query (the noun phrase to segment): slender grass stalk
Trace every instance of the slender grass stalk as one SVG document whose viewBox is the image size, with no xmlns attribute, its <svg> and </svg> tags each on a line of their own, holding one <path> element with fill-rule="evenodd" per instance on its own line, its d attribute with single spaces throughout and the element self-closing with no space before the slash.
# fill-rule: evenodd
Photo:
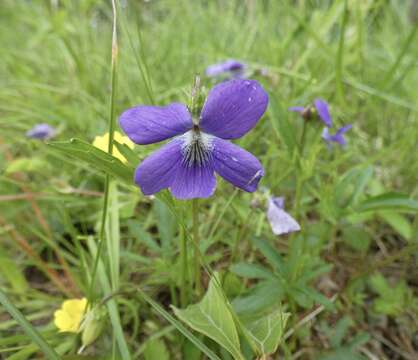
<svg viewBox="0 0 418 360">
<path fill-rule="evenodd" d="M 135 59 L 140 72 L 141 77 L 144 84 L 148 99 L 151 104 L 155 104 L 155 99 L 152 87 L 152 85 L 149 73 L 149 69 L 146 61 L 141 33 L 139 26 L 140 20 L 139 16 L 139 12 L 134 11 L 134 15 L 136 15 L 136 22 L 138 25 L 137 31 L 138 33 L 139 49 L 137 51 L 135 48 L 130 31 L 129 30 L 129 25 L 127 17 L 122 10 L 121 12 L 120 10 L 121 18 L 120 24 L 122 25 L 123 30 L 126 34 L 129 44 Z"/>
<path fill-rule="evenodd" d="M 341 26 L 340 31 L 338 50 L 336 58 L 336 89 L 337 95 L 341 103 L 345 102 L 344 101 L 344 94 L 343 71 L 343 57 L 344 51 L 345 29 L 347 24 L 348 18 L 348 7 L 347 0 L 344 0 L 344 8 Z"/>
<path fill-rule="evenodd" d="M 120 243 L 119 220 L 118 189 L 117 184 L 114 180 L 110 182 L 109 197 L 109 218 L 107 222 L 107 236 L 105 236 L 110 270 L 110 276 L 112 288 L 113 291 L 117 290 L 119 286 L 119 271 Z"/>
<path fill-rule="evenodd" d="M 210 232 L 207 238 L 211 240 L 215 233 L 220 223 L 224 216 L 226 211 L 229 207 L 233 200 L 237 195 L 239 191 L 238 187 L 237 189 L 236 187 L 233 192 L 227 201 L 225 205 L 222 209 L 212 227 Z"/>
<path fill-rule="evenodd" d="M 201 255 L 199 245 L 199 229 L 198 216 L 199 206 L 198 199 L 192 199 L 192 210 L 193 214 L 192 215 L 193 223 L 192 227 L 193 235 L 193 240 L 195 247 L 194 262 L 195 260 L 195 288 L 198 298 L 202 293 L 202 288 L 200 268 Z"/>
<path fill-rule="evenodd" d="M 251 218 L 254 214 L 254 209 L 250 207 L 250 210 L 239 228 L 236 233 L 236 235 L 235 239 L 231 256 L 231 263 L 232 263 L 238 258 L 239 252 L 239 247 L 240 241 L 243 237 Z"/>
<path fill-rule="evenodd" d="M 106 296 L 101 302 L 101 304 L 106 303 L 112 327 L 114 339 L 115 339 L 118 346 L 120 357 L 117 357 L 117 359 L 130 360 L 131 356 L 129 350 L 124 334 L 118 310 L 117 302 L 113 297 L 115 293 L 112 291 L 110 281 L 107 274 L 103 261 L 99 257 L 99 261 L 97 269 L 98 280 L 99 280 Z M 93 256 L 97 257 L 98 247 L 92 238 L 88 236 L 87 240 L 87 244 Z"/>
<path fill-rule="evenodd" d="M 297 167 L 298 171 L 297 173 L 298 175 L 296 182 L 295 201 L 295 212 L 297 216 L 299 215 L 301 204 L 301 198 L 304 179 L 303 178 L 303 172 L 302 167 L 300 163 L 303 156 L 304 147 L 305 147 L 307 128 L 307 122 L 308 121 L 304 120 L 302 130 L 302 132 L 299 145 L 299 151 L 300 153 L 298 159 L 299 163 Z"/>
<path fill-rule="evenodd" d="M 388 71 L 386 73 L 383 79 L 382 83 L 381 88 L 386 88 L 389 83 L 392 79 L 405 55 L 406 55 L 409 48 L 413 43 L 413 41 L 417 33 L 418 27 L 418 22 L 416 22 L 414 26 L 411 30 L 402 47 L 395 61 Z"/>
<path fill-rule="evenodd" d="M 118 43 L 117 40 L 117 17 L 115 0 L 112 0 L 113 20 L 111 64 L 111 92 L 109 110 L 109 122 L 108 126 L 109 130 L 109 136 L 108 153 L 112 155 L 114 138 L 115 120 L 115 114 L 114 107 L 116 90 L 117 72 Z M 88 296 L 89 303 L 91 303 L 93 295 L 93 290 L 96 278 L 97 270 L 100 258 L 102 253 L 105 233 L 109 201 L 110 175 L 107 174 L 105 178 L 104 198 L 99 237 L 98 249 L 95 257 L 94 262 L 89 289 Z"/>
<path fill-rule="evenodd" d="M 38 331 L 30 323 L 20 311 L 13 304 L 9 299 L 2 289 L 0 289 L 0 302 L 5 308 L 9 313 L 19 324 L 31 339 L 39 348 L 45 355 L 47 359 L 58 360 L 60 359 L 59 355 L 55 351 L 46 341 Z"/>
<path fill-rule="evenodd" d="M 307 129 L 307 122 L 304 118 L 303 122 L 302 131 L 300 142 L 300 156 L 303 157 L 303 154 L 306 137 Z"/>
</svg>

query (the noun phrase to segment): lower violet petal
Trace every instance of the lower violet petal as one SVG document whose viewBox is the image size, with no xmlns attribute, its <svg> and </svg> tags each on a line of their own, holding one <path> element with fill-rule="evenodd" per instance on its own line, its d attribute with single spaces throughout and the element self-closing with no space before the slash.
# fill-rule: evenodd
<svg viewBox="0 0 418 360">
<path fill-rule="evenodd" d="M 263 167 L 257 158 L 249 152 L 230 142 L 216 137 L 213 141 L 213 147 L 212 154 L 215 172 L 217 173 L 227 181 L 239 188 L 248 192 L 254 192 L 257 188 L 259 182 L 264 173 Z"/>
<path fill-rule="evenodd" d="M 186 162 L 183 162 L 178 166 L 176 174 L 170 186 L 171 194 L 178 199 L 207 198 L 212 195 L 216 187 L 216 180 L 211 159 L 204 164 L 199 165 L 195 164 L 190 165 Z"/>
<path fill-rule="evenodd" d="M 150 195 L 170 186 L 181 163 L 182 159 L 182 155 L 181 142 L 177 140 L 172 140 L 146 158 L 137 168 L 135 172 L 135 182 L 141 189 L 145 195 Z"/>
</svg>

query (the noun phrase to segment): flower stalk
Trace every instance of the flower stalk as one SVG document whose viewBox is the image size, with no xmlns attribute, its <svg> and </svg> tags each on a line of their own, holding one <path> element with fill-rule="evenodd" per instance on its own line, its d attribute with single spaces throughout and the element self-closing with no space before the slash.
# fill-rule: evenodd
<svg viewBox="0 0 418 360">
<path fill-rule="evenodd" d="M 192 200 L 192 223 L 193 221 L 192 228 L 193 239 L 195 250 L 194 258 L 195 264 L 195 289 L 198 297 L 200 297 L 202 293 L 202 288 L 200 268 L 200 259 L 201 253 L 200 255 L 199 240 L 199 234 L 198 211 L 199 206 L 197 197 Z"/>
<path fill-rule="evenodd" d="M 117 78 L 117 60 L 118 54 L 117 31 L 117 17 L 115 0 L 112 0 L 113 20 L 111 63 L 111 92 L 109 108 L 109 118 L 108 129 L 109 136 L 108 149 L 108 153 L 112 155 L 115 129 L 115 113 L 114 109 Z M 110 175 L 106 174 L 105 181 L 103 206 L 99 236 L 98 248 L 95 257 L 94 262 L 88 294 L 88 300 L 89 304 L 92 302 L 94 286 L 99 262 L 103 249 L 107 215 L 108 211 L 109 201 L 110 179 Z"/>
</svg>

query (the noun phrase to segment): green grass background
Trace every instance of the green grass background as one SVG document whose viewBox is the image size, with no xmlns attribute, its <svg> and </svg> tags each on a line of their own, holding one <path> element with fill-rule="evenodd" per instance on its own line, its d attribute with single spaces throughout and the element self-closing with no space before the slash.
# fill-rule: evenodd
<svg viewBox="0 0 418 360">
<path fill-rule="evenodd" d="M 417 199 L 418 149 L 418 52 L 416 6 L 414 1 L 367 0 L 339 1 L 221 1 L 155 0 L 147 1 L 119 1 L 119 52 L 115 104 L 116 114 L 135 104 L 167 104 L 176 100 L 187 103 L 193 78 L 210 64 L 233 57 L 253 66 L 268 70 L 269 77 L 255 76 L 269 93 L 270 103 L 266 114 L 254 130 L 237 143 L 259 156 L 267 172 L 261 183 L 271 194 L 286 196 L 288 210 L 302 223 L 301 234 L 276 238 L 271 232 L 263 210 L 249 207 L 254 195 L 234 191 L 231 186 L 220 179 L 214 197 L 200 202 L 200 231 L 205 261 L 234 280 L 226 291 L 233 299 L 255 283 L 249 280 L 243 283 L 228 270 L 232 262 L 266 263 L 258 251 L 251 245 L 250 238 L 256 234 L 271 242 L 292 264 L 293 273 L 309 273 L 318 264 L 332 264 L 332 270 L 311 279 L 311 285 L 325 295 L 340 294 L 335 309 L 326 310 L 286 341 L 279 352 L 286 358 L 344 358 L 335 351 L 348 351 L 347 359 L 370 358 L 370 353 L 380 359 L 413 359 L 417 354 L 416 266 L 418 223 L 415 212 L 400 213 L 394 205 L 389 212 L 356 213 L 355 206 L 346 206 L 354 188 L 358 200 L 386 192 L 401 192 Z M 28 140 L 24 133 L 33 125 L 44 121 L 60 129 L 57 141 L 77 137 L 88 142 L 107 131 L 109 106 L 112 8 L 108 1 L 43 1 L 3 0 L 0 5 L 0 284 L 16 307 L 39 329 L 61 355 L 74 353 L 78 347 L 77 338 L 58 334 L 51 321 L 54 311 L 66 297 L 86 295 L 102 206 L 103 174 L 37 141 Z M 97 297 L 108 295 L 110 290 L 134 284 L 146 288 L 148 294 L 165 307 L 179 303 L 180 267 L 177 248 L 181 234 L 173 216 L 160 200 L 146 199 L 135 187 L 119 183 L 111 208 L 109 238 L 95 289 Z M 121 358 L 121 336 L 133 358 L 141 358 L 152 335 L 158 334 L 171 358 L 194 359 L 180 345 L 180 335 L 140 298 L 122 294 L 116 301 L 102 338 L 88 350 L 93 354 Z M 290 106 L 308 104 L 318 96 L 329 101 L 336 126 L 352 123 L 347 149 L 329 149 L 321 142 L 319 123 L 310 124 L 303 154 L 297 148 L 304 121 L 286 109 Z M 15 359 L 35 359 L 37 348 L 4 309 L 0 309 L 0 357 Z M 289 295 L 279 298 L 292 313 L 289 328 L 294 327 L 303 316 L 314 309 L 314 304 L 304 307 Z M 377 270 L 384 275 L 386 290 L 378 291 L 373 276 Z M 158 146 L 136 147 L 138 162 Z M 360 332 L 367 339 L 352 351 L 347 346 Z M 70 286 L 62 264 L 66 262 L 75 286 Z M 395 297 L 394 305 L 385 291 Z M 403 283 L 402 291 L 394 286 Z M 340 335 L 341 342 L 331 341 Z M 375 306 L 380 299 L 384 307 Z"/>
</svg>

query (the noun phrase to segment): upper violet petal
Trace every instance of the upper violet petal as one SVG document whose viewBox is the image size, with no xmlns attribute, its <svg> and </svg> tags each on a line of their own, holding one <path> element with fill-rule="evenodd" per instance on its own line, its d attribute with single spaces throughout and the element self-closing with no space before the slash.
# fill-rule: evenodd
<svg viewBox="0 0 418 360">
<path fill-rule="evenodd" d="M 216 186 L 216 179 L 213 168 L 212 161 L 208 160 L 205 164 L 200 165 L 196 164 L 191 165 L 183 161 L 180 165 L 170 186 L 170 190 L 173 196 L 178 199 L 208 198 L 214 193 Z"/>
<path fill-rule="evenodd" d="M 172 137 L 176 135 L 182 134 L 192 128 L 192 120 L 191 115 L 186 106 L 180 103 L 173 103 L 166 106 L 146 106 L 142 105 L 131 108 L 123 112 L 119 118 L 119 124 L 128 137 L 134 142 L 141 145 L 155 143 Z"/>
<path fill-rule="evenodd" d="M 223 62 L 211 65 L 206 68 L 206 75 L 209 77 L 214 77 L 230 72 L 228 73 L 236 74 L 237 76 L 242 74 L 242 73 L 245 69 L 245 64 L 242 63 L 236 60 L 230 59 Z"/>
<path fill-rule="evenodd" d="M 163 146 L 142 161 L 135 171 L 135 182 L 141 189 L 145 195 L 150 195 L 170 186 L 182 160 L 182 142 L 177 139 L 174 139 Z"/>
<path fill-rule="evenodd" d="M 254 192 L 257 188 L 259 182 L 264 173 L 263 167 L 257 158 L 250 153 L 229 141 L 218 138 L 214 138 L 212 145 L 212 157 L 215 171 L 226 180 L 235 186 L 249 192 Z"/>
<path fill-rule="evenodd" d="M 56 129 L 55 129 L 51 126 L 50 125 L 45 123 L 41 123 L 36 125 L 26 132 L 26 136 L 29 138 L 44 140 L 46 140 L 50 139 L 56 135 Z"/>
<path fill-rule="evenodd" d="M 320 118 L 328 128 L 333 126 L 332 121 L 332 119 L 329 110 L 329 106 L 327 102 L 321 99 L 314 99 L 314 104 Z"/>
<path fill-rule="evenodd" d="M 201 113 L 200 126 L 203 130 L 208 133 L 224 139 L 234 139 L 242 136 L 253 128 L 264 113 L 268 104 L 268 95 L 257 81 L 253 80 L 249 80 L 235 79 L 216 85 L 209 93 Z"/>
</svg>

